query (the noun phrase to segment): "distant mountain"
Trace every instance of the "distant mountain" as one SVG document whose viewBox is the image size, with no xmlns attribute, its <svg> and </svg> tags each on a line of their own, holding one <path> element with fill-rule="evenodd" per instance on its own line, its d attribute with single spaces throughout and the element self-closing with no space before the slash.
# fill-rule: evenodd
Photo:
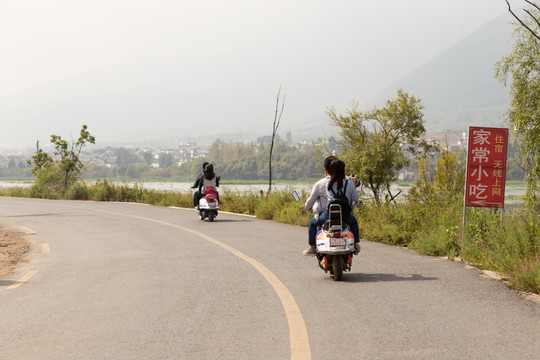
<svg viewBox="0 0 540 360">
<path fill-rule="evenodd" d="M 513 29 L 508 15 L 504 15 L 489 22 L 415 71 L 406 76 L 367 102 L 371 106 L 382 106 L 387 99 L 395 98 L 397 89 L 402 88 L 416 97 L 421 99 L 425 107 L 424 111 L 427 131 L 432 132 L 466 130 L 469 125 L 476 126 L 502 126 L 502 115 L 507 111 L 509 102 L 509 89 L 496 81 L 494 77 L 494 64 L 511 52 L 511 34 Z"/>
</svg>

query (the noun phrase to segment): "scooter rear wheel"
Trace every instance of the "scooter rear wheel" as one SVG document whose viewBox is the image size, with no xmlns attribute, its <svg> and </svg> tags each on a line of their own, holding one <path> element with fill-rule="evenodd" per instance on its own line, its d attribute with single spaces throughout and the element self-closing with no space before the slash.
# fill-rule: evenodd
<svg viewBox="0 0 540 360">
<path fill-rule="evenodd" d="M 341 281 L 343 278 L 343 259 L 342 255 L 335 255 L 332 260 L 332 263 L 333 277 L 335 281 Z"/>
</svg>

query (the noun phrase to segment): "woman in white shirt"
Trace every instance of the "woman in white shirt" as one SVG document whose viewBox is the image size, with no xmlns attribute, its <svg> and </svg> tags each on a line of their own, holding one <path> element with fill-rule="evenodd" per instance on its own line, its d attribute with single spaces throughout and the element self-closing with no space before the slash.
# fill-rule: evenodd
<svg viewBox="0 0 540 360">
<path fill-rule="evenodd" d="M 327 199 L 327 190 L 328 182 L 330 179 L 330 175 L 329 171 L 330 165 L 333 160 L 337 160 L 336 156 L 328 156 L 324 161 L 324 169 L 325 177 L 316 182 L 313 187 L 310 196 L 302 207 L 303 210 L 313 210 L 315 220 L 318 219 L 319 215 L 327 209 L 328 200 Z"/>
</svg>

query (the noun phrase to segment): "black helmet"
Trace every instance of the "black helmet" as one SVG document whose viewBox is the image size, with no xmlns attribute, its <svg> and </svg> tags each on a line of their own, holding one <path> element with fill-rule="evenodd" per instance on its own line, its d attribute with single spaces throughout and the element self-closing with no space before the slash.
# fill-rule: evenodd
<svg viewBox="0 0 540 360">
<path fill-rule="evenodd" d="M 207 178 L 211 178 L 215 175 L 213 169 L 213 164 L 209 163 L 204 168 L 204 174 Z"/>
</svg>

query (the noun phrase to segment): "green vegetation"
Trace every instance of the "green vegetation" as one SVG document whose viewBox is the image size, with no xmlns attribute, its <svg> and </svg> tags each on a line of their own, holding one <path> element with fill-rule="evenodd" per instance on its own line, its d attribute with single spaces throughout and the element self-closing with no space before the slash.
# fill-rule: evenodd
<svg viewBox="0 0 540 360">
<path fill-rule="evenodd" d="M 51 141 L 54 145 L 56 159 L 51 157 L 39 147 L 39 141 L 36 145 L 36 152 L 27 163 L 35 165 L 31 170 L 35 177 L 35 182 L 31 189 L 33 197 L 43 197 L 55 199 L 64 197 L 68 191 L 80 188 L 79 178 L 80 172 L 84 165 L 80 159 L 80 155 L 83 147 L 88 143 L 95 144 L 95 139 L 89 132 L 86 125 L 83 125 L 78 140 L 70 143 L 57 135 L 51 135 Z"/>
<path fill-rule="evenodd" d="M 538 36 L 540 32 L 540 23 L 538 19 L 540 15 L 540 9 L 534 5 L 527 10 L 530 16 L 523 20 L 523 26 L 517 25 L 513 33 L 515 42 L 512 53 L 501 60 L 496 66 L 495 74 L 499 81 L 505 84 L 510 78 L 511 103 L 507 115 L 507 119 L 514 133 L 521 145 L 520 153 L 521 165 L 526 171 L 527 188 L 526 201 L 530 210 L 534 213 L 540 212 L 540 103 L 538 99 L 540 95 L 540 50 Z"/>
<path fill-rule="evenodd" d="M 160 168 L 154 170 L 150 164 L 152 160 L 148 151 L 138 155 L 139 151 L 132 149 L 106 149 L 95 151 L 96 155 L 106 151 L 116 158 L 116 166 L 109 168 L 105 166 L 90 163 L 84 170 L 83 175 L 85 179 L 128 179 L 143 180 L 143 179 L 183 181 L 195 178 L 200 171 L 202 162 L 207 161 L 214 164 L 216 172 L 223 180 L 262 181 L 268 182 L 269 175 L 268 156 L 271 144 L 267 142 L 256 143 L 224 142 L 217 139 L 210 147 L 206 156 L 180 165 L 172 165 L 172 155 L 164 153 L 159 155 Z M 315 179 L 321 171 L 320 166 L 323 157 L 318 150 L 319 146 L 314 142 L 310 144 L 294 145 L 280 140 L 276 140 L 273 151 L 272 164 L 272 179 L 281 181 Z"/>
<path fill-rule="evenodd" d="M 368 184 L 374 195 L 376 203 L 380 203 L 384 189 L 389 189 L 391 183 L 396 181 L 400 170 L 409 165 L 411 157 L 421 150 L 425 153 L 432 149 L 423 139 L 425 132 L 421 101 L 400 89 L 395 100 L 388 100 L 384 108 L 363 112 L 358 111 L 358 103 L 354 102 L 351 107 L 343 114 L 337 114 L 333 106 L 327 111 L 332 122 L 339 128 L 340 148 L 343 158 L 352 172 L 359 174 L 360 178 L 364 183 Z"/>
</svg>

